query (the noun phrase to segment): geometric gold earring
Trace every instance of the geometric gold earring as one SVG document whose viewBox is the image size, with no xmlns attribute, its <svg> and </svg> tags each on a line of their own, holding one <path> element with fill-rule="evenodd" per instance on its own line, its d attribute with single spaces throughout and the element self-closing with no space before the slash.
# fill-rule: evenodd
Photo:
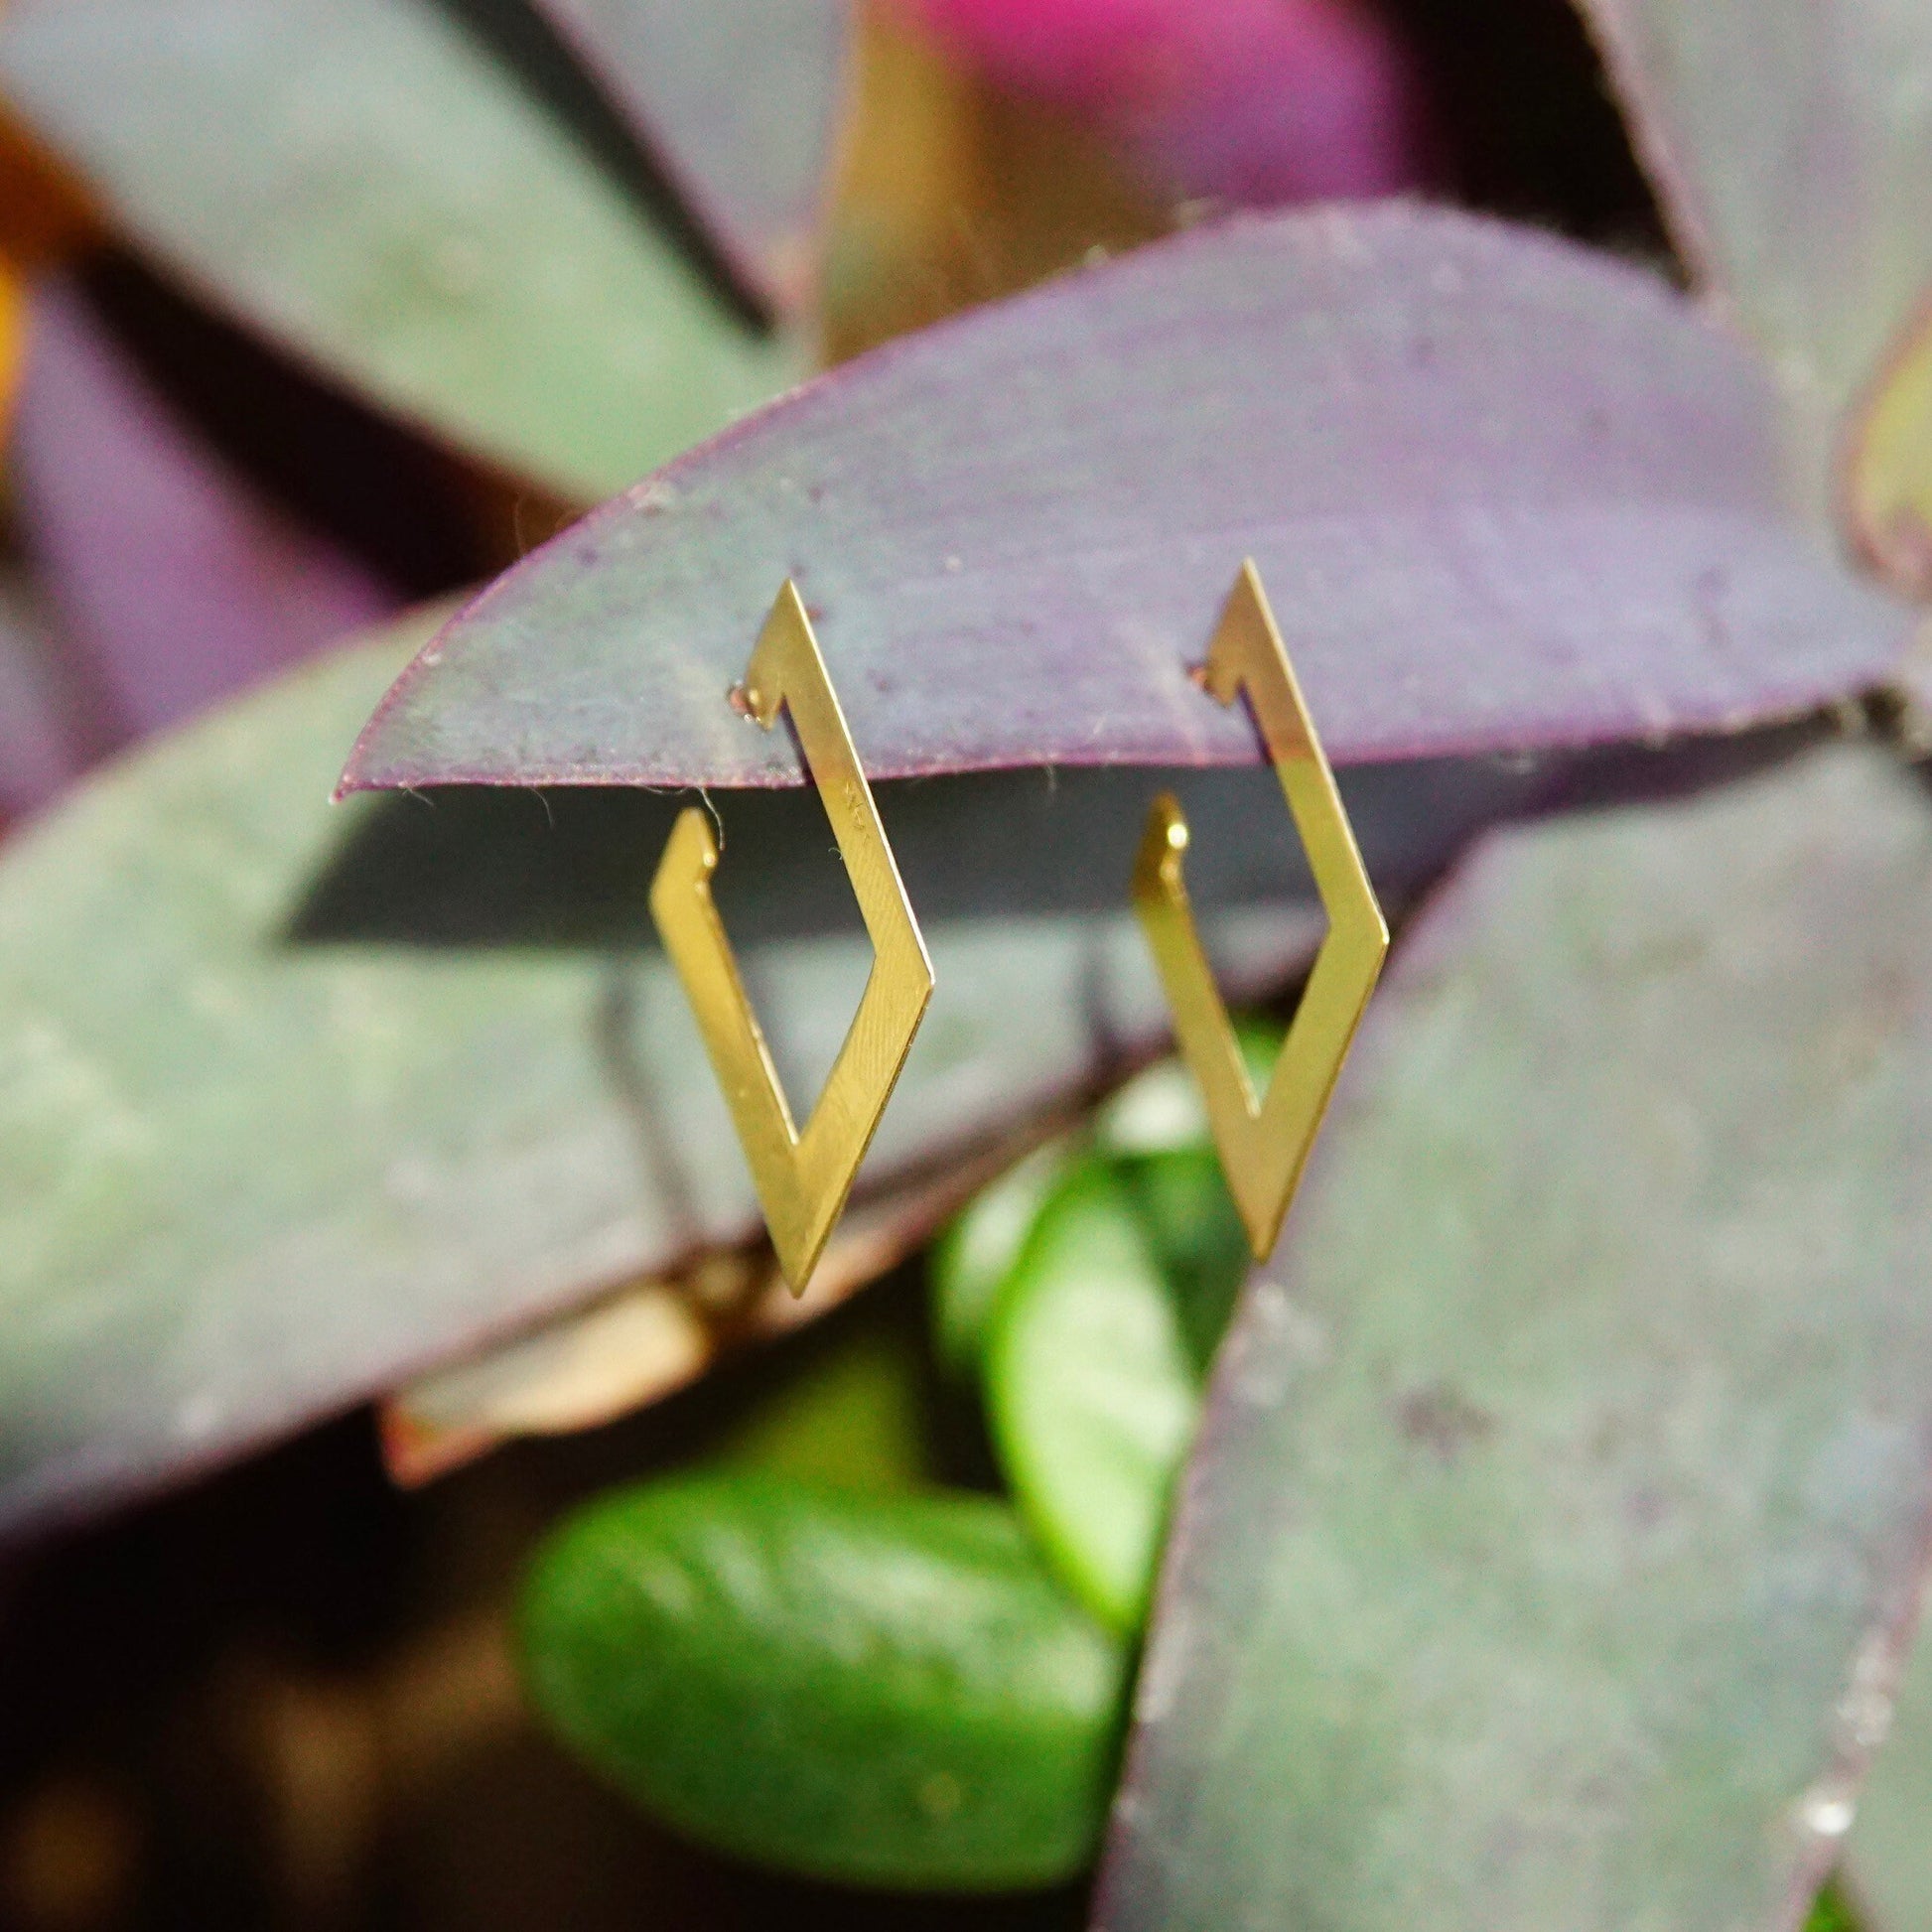
<svg viewBox="0 0 1932 1932">
<path fill-rule="evenodd" d="M 859 903 L 876 954 L 867 986 L 825 1087 L 802 1132 L 797 1129 L 710 890 L 720 855 L 707 814 L 692 806 L 679 815 L 649 892 L 653 919 L 686 993 L 748 1161 L 782 1272 L 795 1294 L 801 1294 L 844 1205 L 916 1033 L 934 984 L 930 962 L 802 602 L 788 577 L 762 628 L 741 692 L 754 717 L 767 730 L 788 709 Z"/>
<path fill-rule="evenodd" d="M 1166 989 L 1179 1046 L 1200 1087 L 1226 1178 L 1257 1260 L 1272 1252 L 1342 1065 L 1388 950 L 1389 932 L 1253 561 L 1245 561 L 1219 621 L 1204 668 L 1204 688 L 1223 706 L 1244 694 L 1308 855 L 1329 924 L 1264 1097 L 1258 1099 L 1196 929 L 1182 874 L 1189 831 L 1176 799 L 1164 792 L 1152 805 L 1135 869 L 1134 901 Z"/>
</svg>

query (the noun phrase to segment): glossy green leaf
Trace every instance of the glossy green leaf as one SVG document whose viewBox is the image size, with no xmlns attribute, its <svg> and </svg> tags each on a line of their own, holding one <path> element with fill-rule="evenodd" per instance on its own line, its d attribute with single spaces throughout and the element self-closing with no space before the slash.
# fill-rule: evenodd
<svg viewBox="0 0 1932 1932">
<path fill-rule="evenodd" d="M 431 619 L 328 658 L 111 768 L 0 848 L 0 1538 L 158 1484 L 376 1393 L 450 1355 L 629 1280 L 670 1272 L 696 1248 L 753 1240 L 760 1220 L 729 1117 L 676 981 L 651 941 L 643 890 L 680 800 L 642 793 L 538 798 L 520 793 L 326 802 L 345 745 Z M 1159 1039 L 1165 1009 L 1124 894 L 1136 815 L 1109 792 L 1093 811 L 1041 781 L 971 797 L 942 783 L 881 797 L 934 959 L 939 987 L 860 1182 L 866 1192 L 971 1153 L 1086 1089 Z M 730 834 L 720 893 L 790 1091 L 810 1095 L 843 1037 L 871 959 L 815 797 L 799 792 L 722 804 Z M 1315 929 L 1308 906 L 1255 904 L 1250 888 L 1214 923 L 1230 982 L 1257 991 L 1299 970 Z M 1029 894 L 1008 864 L 1014 820 L 1044 826 L 1079 890 Z"/>
<path fill-rule="evenodd" d="M 1220 1358 L 1170 1545 L 1098 1923 L 1112 1932 L 1293 1926 L 1323 1932 L 1772 1932 L 1798 1923 L 1838 1850 L 1919 1592 L 1932 1468 L 1932 805 L 1920 780 L 1876 747 L 1838 746 L 1702 795 L 1553 820 L 1486 840 L 1404 938 L 1364 1025 L 1277 1255 L 1252 1278 Z"/>
<path fill-rule="evenodd" d="M 1225 1180 L 1217 1150 L 1210 1146 L 1169 1150 L 1116 1162 L 1124 1187 L 1143 1226 L 1175 1305 L 1188 1355 L 1197 1372 L 1204 1375 L 1221 1338 L 1252 1260 L 1247 1235 Z"/>
<path fill-rule="evenodd" d="M 1659 186 L 1673 229 L 1694 266 L 1757 340 L 1798 408 L 1809 489 L 1822 496 L 1851 400 L 1875 379 L 1884 356 L 1932 286 L 1932 11 L 1919 0 L 1579 0 L 1601 40 L 1631 120 L 1638 150 Z"/>
<path fill-rule="evenodd" d="M 1120 1649 L 1057 1590 L 1010 1508 L 987 1498 L 951 1495 L 886 1500 L 741 1477 L 659 1483 L 613 1497 L 580 1512 L 541 1552 L 526 1589 L 521 1620 L 526 1679 L 539 1709 L 570 1745 L 659 1817 L 710 1846 L 791 1870 L 858 1883 L 976 1890 L 1048 1884 L 1075 1875 L 1089 1861 L 1110 1785 L 1123 1660 Z"/>
<path fill-rule="evenodd" d="M 1878 1932 L 1878 1928 L 1867 1925 L 1854 1912 L 1838 1883 L 1829 1883 L 1820 1893 L 1805 1924 L 1805 1932 Z"/>
<path fill-rule="evenodd" d="M 940 1235 L 929 1257 L 934 1347 L 941 1364 L 954 1376 L 969 1376 L 980 1364 L 994 1308 L 1045 1201 L 1068 1159 L 1067 1145 L 1057 1142 L 1033 1153 L 980 1192 Z"/>
<path fill-rule="evenodd" d="M 986 1347 L 986 1403 L 996 1450 L 1017 1502 L 1060 1576 L 1096 1615 L 1123 1633 L 1137 1629 L 1145 1612 L 1173 1481 L 1194 1427 L 1199 1388 L 1174 1304 L 1147 1236 L 1122 1185 L 1103 1164 L 1088 1161 L 1066 1178 L 1043 1207 L 995 1310 Z"/>
<path fill-rule="evenodd" d="M 1110 1154 L 1142 1220 L 1178 1307 L 1189 1353 L 1203 1373 L 1219 1342 L 1251 1259 L 1248 1241 L 1223 1175 L 1197 1083 L 1184 1060 L 1176 1057 L 1158 1062 L 1124 1085 L 1100 1110 L 1096 1123 L 1097 1145 Z M 1234 1029 L 1256 1091 L 1266 1091 L 1284 1034 L 1279 1024 L 1250 1017 L 1236 1020 Z"/>
<path fill-rule="evenodd" d="M 716 1464 L 858 1492 L 889 1494 L 911 1492 L 929 1484 L 936 1475 L 923 1401 L 922 1357 L 917 1338 L 895 1309 L 873 1298 L 840 1332 L 814 1348 L 808 1340 L 787 1375 L 733 1427 L 710 1455 Z"/>
<path fill-rule="evenodd" d="M 750 332 L 597 162 L 437 0 L 21 0 L 0 20 L 0 87 L 83 175 L 130 235 L 184 282 L 375 403 L 445 436 L 467 452 L 573 499 L 595 499 L 621 487 L 796 378 L 803 361 L 794 346 Z"/>
</svg>

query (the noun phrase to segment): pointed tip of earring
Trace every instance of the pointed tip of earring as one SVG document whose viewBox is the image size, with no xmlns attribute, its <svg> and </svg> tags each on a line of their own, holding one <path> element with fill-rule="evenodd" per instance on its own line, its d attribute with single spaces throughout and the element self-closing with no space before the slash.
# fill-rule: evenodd
<svg viewBox="0 0 1932 1932">
<path fill-rule="evenodd" d="M 793 1301 L 802 1300 L 816 1271 L 823 1249 L 824 1239 L 808 1253 L 800 1253 L 794 1243 L 787 1241 L 783 1249 L 779 1247 L 776 1229 L 769 1229 L 772 1241 L 772 1253 L 778 1274 Z"/>
</svg>

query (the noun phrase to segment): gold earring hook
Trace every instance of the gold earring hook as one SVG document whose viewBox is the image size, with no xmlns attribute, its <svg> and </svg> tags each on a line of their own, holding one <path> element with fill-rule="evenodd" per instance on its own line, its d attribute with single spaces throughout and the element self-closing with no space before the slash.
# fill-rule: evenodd
<svg viewBox="0 0 1932 1932">
<path fill-rule="evenodd" d="M 1182 874 L 1189 830 L 1176 799 L 1165 792 L 1153 802 L 1137 860 L 1132 894 L 1172 1007 L 1177 1041 L 1201 1088 L 1225 1174 L 1257 1260 L 1272 1252 L 1333 1088 L 1389 947 L 1389 932 L 1255 566 L 1247 560 L 1226 603 L 1204 668 L 1205 689 L 1226 707 L 1244 691 L 1307 853 L 1329 924 L 1264 1097 L 1258 1100 L 1199 938 Z"/>
<path fill-rule="evenodd" d="M 809 772 L 817 784 L 876 954 L 863 996 L 830 1074 L 802 1134 L 796 1128 L 763 1035 L 750 1003 L 710 889 L 720 855 L 706 813 L 689 806 L 676 821 L 650 889 L 650 905 L 657 929 L 683 984 L 746 1154 L 782 1272 L 794 1293 L 801 1295 L 845 1201 L 903 1064 L 934 985 L 930 962 L 802 602 L 788 577 L 763 624 L 742 691 L 759 724 L 771 729 L 781 708 L 789 708 Z"/>
</svg>

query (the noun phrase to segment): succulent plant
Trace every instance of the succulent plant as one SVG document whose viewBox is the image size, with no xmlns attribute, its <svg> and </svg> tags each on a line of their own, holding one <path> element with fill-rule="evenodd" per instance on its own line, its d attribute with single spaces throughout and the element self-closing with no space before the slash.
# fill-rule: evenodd
<svg viewBox="0 0 1932 1932">
<path fill-rule="evenodd" d="M 100 754 L 171 728 L 71 788 L 0 846 L 0 1532 L 26 1540 L 374 1398 L 395 1470 L 414 1480 L 505 1434 L 582 1425 L 698 1377 L 730 1344 L 806 1320 L 931 1240 L 936 1352 L 983 1414 L 1000 1496 L 894 1478 L 890 1494 L 738 1462 L 594 1501 L 536 1557 L 520 1619 L 531 1696 L 575 1747 L 681 1830 L 783 1867 L 870 1884 L 996 1890 L 1098 1874 L 1093 1923 L 1110 1931 L 1795 1927 L 1834 1868 L 1867 1932 L 1908 1932 L 1932 1914 L 1932 1674 L 1907 1675 L 1932 1493 L 1932 811 L 1924 787 L 1932 490 L 1932 12 L 1903 0 L 1588 0 L 1585 9 L 1673 250 L 1612 247 L 1457 205 L 1452 116 L 1432 105 L 1428 26 L 1342 5 L 876 6 L 855 33 L 831 1 L 15 0 L 0 22 L 5 281 L 14 557 L 0 601 L 0 806 L 24 812 Z M 868 958 L 793 746 L 748 727 L 727 698 L 782 579 L 804 596 L 934 958 L 936 995 L 818 1289 L 795 1309 L 770 1280 L 753 1188 L 643 897 L 682 792 L 714 802 L 729 841 L 719 890 L 796 1092 L 830 1062 Z M 1195 884 L 1230 991 L 1279 1018 L 1320 934 L 1318 907 L 1251 733 L 1188 678 L 1242 559 L 1258 562 L 1385 901 L 1397 947 L 1279 1248 L 1252 1269 L 1174 1071 L 1126 888 L 1146 798 L 1173 784 L 1196 823 Z M 920 100 L 937 187 L 879 162 L 864 111 Z M 989 188 L 974 142 L 1025 124 L 1035 162 L 1023 194 Z M 950 212 L 976 193 L 994 242 L 964 289 Z M 1345 126 L 1263 111 L 1331 83 Z"/>
</svg>

